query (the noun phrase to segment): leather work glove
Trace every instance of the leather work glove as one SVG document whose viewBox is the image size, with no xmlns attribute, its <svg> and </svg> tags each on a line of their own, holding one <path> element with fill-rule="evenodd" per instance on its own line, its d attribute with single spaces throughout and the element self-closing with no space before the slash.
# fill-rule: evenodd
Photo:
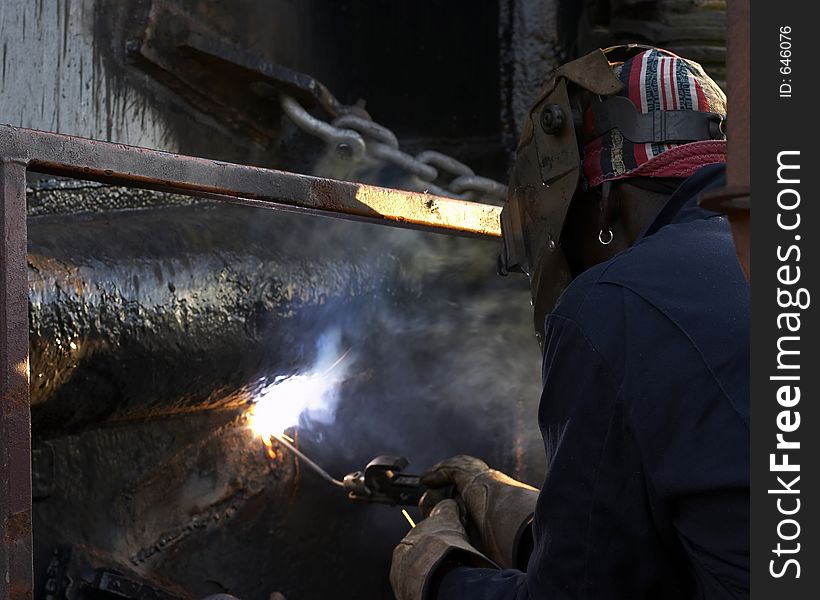
<svg viewBox="0 0 820 600">
<path fill-rule="evenodd" d="M 458 455 L 440 462 L 422 477 L 422 483 L 430 489 L 429 494 L 433 497 L 436 488 L 454 484 L 458 496 L 465 506 L 467 515 L 467 529 L 476 547 L 492 560 L 503 568 L 524 569 L 532 549 L 531 524 L 539 491 L 535 488 L 490 468 L 483 460 L 466 455 Z M 423 512 L 430 506 L 425 494 L 420 503 Z"/>
<path fill-rule="evenodd" d="M 447 564 L 454 566 L 469 566 L 489 568 L 498 568 L 494 564 L 471 545 L 464 529 L 458 504 L 450 498 L 441 502 L 434 507 L 430 515 L 413 528 L 397 546 L 393 553 L 390 574 L 390 582 L 397 600 L 431 600 L 434 590 L 431 582 L 444 572 L 436 573 L 437 569 L 445 569 Z"/>
</svg>

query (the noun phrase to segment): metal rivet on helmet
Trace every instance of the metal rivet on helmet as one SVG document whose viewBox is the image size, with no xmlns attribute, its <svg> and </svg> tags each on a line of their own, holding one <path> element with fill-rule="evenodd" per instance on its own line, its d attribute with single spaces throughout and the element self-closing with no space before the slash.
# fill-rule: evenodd
<svg viewBox="0 0 820 600">
<path fill-rule="evenodd" d="M 563 128 L 564 120 L 564 113 L 561 107 L 557 104 L 546 104 L 542 110 L 540 119 L 542 128 L 546 134 L 556 134 Z"/>
</svg>

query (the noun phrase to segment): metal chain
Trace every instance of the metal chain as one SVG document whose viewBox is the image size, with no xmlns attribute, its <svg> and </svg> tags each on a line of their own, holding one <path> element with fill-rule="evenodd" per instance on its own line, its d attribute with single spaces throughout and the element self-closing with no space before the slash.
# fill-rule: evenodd
<svg viewBox="0 0 820 600">
<path fill-rule="evenodd" d="M 387 128 L 380 125 L 374 121 L 361 117 L 353 115 L 344 115 L 337 118 L 333 121 L 333 126 L 338 127 L 351 129 L 376 140 L 393 148 L 398 148 L 399 144 L 398 140 L 394 133 Z"/>
<path fill-rule="evenodd" d="M 444 196 L 468 200 L 487 198 L 502 201 L 506 199 L 507 190 L 506 186 L 494 180 L 476 175 L 470 167 L 450 156 L 436 151 L 426 150 L 414 156 L 401 150 L 396 135 L 388 128 L 370 119 L 350 114 L 343 115 L 328 123 L 311 115 L 294 99 L 282 93 L 280 99 L 283 111 L 300 129 L 321 139 L 337 154 L 356 163 L 375 162 L 379 164 L 390 163 L 410 175 L 408 186 L 412 189 Z"/>
<path fill-rule="evenodd" d="M 470 191 L 481 192 L 504 199 L 507 193 L 507 186 L 488 178 L 474 175 L 466 175 L 455 178 L 450 184 L 450 189 L 456 193 L 460 193 Z"/>
<path fill-rule="evenodd" d="M 282 93 L 280 97 L 280 102 L 283 112 L 302 130 L 320 138 L 337 153 L 341 156 L 349 157 L 353 160 L 358 161 L 364 157 L 366 149 L 365 141 L 360 134 L 353 130 L 336 127 L 311 115 L 294 99 Z"/>
</svg>

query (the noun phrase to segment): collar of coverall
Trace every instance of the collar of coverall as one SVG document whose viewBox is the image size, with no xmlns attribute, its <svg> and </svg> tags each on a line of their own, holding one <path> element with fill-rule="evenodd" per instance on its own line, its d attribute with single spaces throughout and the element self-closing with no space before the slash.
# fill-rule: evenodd
<svg viewBox="0 0 820 600">
<path fill-rule="evenodd" d="M 697 200 L 700 194 L 711 189 L 716 189 L 725 184 L 725 163 L 715 163 L 702 167 L 679 186 L 663 205 L 656 216 L 646 229 L 637 237 L 635 244 L 652 235 L 665 225 L 686 222 L 714 216 L 720 214 L 697 206 Z"/>
</svg>

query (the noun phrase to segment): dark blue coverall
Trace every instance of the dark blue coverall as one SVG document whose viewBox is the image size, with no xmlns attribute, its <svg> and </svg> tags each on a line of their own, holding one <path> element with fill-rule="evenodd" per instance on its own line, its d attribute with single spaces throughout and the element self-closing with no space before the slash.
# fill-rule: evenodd
<svg viewBox="0 0 820 600">
<path fill-rule="evenodd" d="M 589 269 L 571 283 L 546 321 L 543 372 L 544 389 L 539 410 L 539 422 L 546 448 L 548 472 L 538 500 L 533 523 L 534 549 L 526 571 L 457 568 L 443 577 L 437 600 L 632 600 L 748 598 L 749 594 L 749 289 L 738 262 L 727 220 L 696 207 L 697 193 L 724 185 L 724 167 L 714 165 L 702 168 L 679 187 L 638 242 L 609 261 Z"/>
</svg>

